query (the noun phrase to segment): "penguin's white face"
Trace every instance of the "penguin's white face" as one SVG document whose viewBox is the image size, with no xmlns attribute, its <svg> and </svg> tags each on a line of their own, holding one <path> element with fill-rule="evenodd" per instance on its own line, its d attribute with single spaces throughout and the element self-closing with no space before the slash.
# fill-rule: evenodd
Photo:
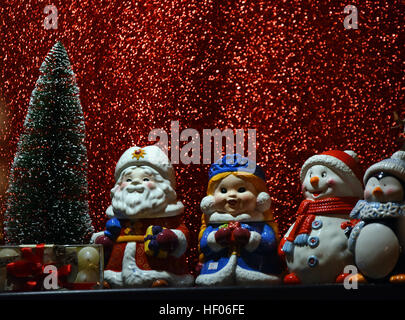
<svg viewBox="0 0 405 320">
<path fill-rule="evenodd" d="M 366 201 L 373 202 L 378 202 L 382 203 L 391 202 L 402 202 L 404 198 L 404 191 L 402 186 L 399 180 L 392 176 L 387 176 L 380 179 L 376 177 L 371 177 L 367 182 L 364 193 L 364 197 Z"/>
<path fill-rule="evenodd" d="M 332 170 L 325 166 L 321 165 L 315 165 L 310 167 L 306 174 L 306 175 L 302 184 L 302 191 L 304 195 L 307 200 L 317 200 L 329 197 L 349 197 L 354 195 L 351 189 L 339 175 Z"/>
</svg>

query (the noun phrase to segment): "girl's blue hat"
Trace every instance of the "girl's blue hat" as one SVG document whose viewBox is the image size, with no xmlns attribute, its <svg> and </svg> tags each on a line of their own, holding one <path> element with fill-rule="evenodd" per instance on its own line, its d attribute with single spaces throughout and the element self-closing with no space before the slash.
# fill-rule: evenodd
<svg viewBox="0 0 405 320">
<path fill-rule="evenodd" d="M 221 173 L 230 172 L 245 172 L 250 173 L 260 178 L 266 182 L 266 178 L 263 169 L 253 161 L 246 157 L 243 157 L 239 154 L 227 154 L 223 158 L 212 164 L 209 170 L 209 181 L 215 176 Z"/>
</svg>

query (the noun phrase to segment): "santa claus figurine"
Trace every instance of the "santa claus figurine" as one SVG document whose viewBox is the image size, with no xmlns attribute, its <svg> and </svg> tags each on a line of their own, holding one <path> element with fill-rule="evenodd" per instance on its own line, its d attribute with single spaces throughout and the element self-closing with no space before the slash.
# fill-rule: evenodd
<svg viewBox="0 0 405 320">
<path fill-rule="evenodd" d="M 363 194 L 362 178 L 357 161 L 357 155 L 352 151 L 346 151 L 332 150 L 310 157 L 304 164 L 301 169 L 300 179 L 302 184 L 302 191 L 305 197 L 300 206 L 297 213 L 297 219 L 280 242 L 280 253 L 285 259 L 290 273 L 285 276 L 284 282 L 290 284 L 304 283 L 305 284 L 343 282 L 346 276 L 344 270 L 346 266 L 354 264 L 353 256 L 348 247 L 348 240 L 349 232 L 356 223 L 350 220 L 351 211 Z"/>
<path fill-rule="evenodd" d="M 104 275 L 105 280 L 112 288 L 133 287 L 182 286 L 193 286 L 194 278 L 188 272 L 185 256 L 188 242 L 188 230 L 182 222 L 182 215 L 185 207 L 177 198 L 175 190 L 175 174 L 172 166 L 164 152 L 156 146 L 147 146 L 143 148 L 135 146 L 125 151 L 117 163 L 115 170 L 115 177 L 116 183 L 111 192 L 112 202 L 106 213 L 110 219 L 106 225 L 106 231 L 95 234 L 92 238 L 93 242 L 103 244 L 107 255 L 107 260 Z"/>
<path fill-rule="evenodd" d="M 196 279 L 196 284 L 200 286 L 245 285 L 264 285 L 280 283 L 281 266 L 277 251 L 278 238 L 277 231 L 277 226 L 273 219 L 270 207 L 271 200 L 267 190 L 264 173 L 260 166 L 236 153 L 224 157 L 210 167 L 207 195 L 201 202 L 201 208 L 203 212 L 202 223 L 199 240 L 201 267 L 200 275 Z"/>
</svg>

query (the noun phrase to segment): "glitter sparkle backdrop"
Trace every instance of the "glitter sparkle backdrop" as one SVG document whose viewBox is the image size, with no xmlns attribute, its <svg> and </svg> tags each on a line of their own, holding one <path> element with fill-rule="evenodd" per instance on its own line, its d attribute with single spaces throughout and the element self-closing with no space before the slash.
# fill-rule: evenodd
<svg viewBox="0 0 405 320">
<path fill-rule="evenodd" d="M 109 206 L 115 164 L 122 152 L 132 145 L 146 145 L 150 129 L 161 128 L 170 133 L 170 121 L 179 121 L 180 129 L 193 128 L 202 133 L 202 129 L 257 129 L 257 159 L 266 171 L 276 219 L 283 234 L 293 220 L 298 205 L 302 199 L 300 192 L 299 171 L 305 159 L 314 154 L 331 148 L 352 149 L 358 153 L 364 169 L 374 162 L 390 155 L 401 146 L 397 140 L 401 129 L 394 129 L 393 111 L 403 115 L 403 48 L 404 5 L 397 1 L 205 1 L 72 1 L 0 1 L 0 97 L 1 105 L 0 177 L 7 178 L 28 106 L 30 96 L 39 75 L 39 66 L 56 40 L 61 40 L 67 49 L 81 91 L 80 95 L 87 126 L 88 170 L 90 213 L 96 229 L 101 231 L 105 222 L 104 211 Z M 197 256 L 197 234 L 200 223 L 199 201 L 205 195 L 208 165 L 176 165 L 179 198 L 186 204 L 186 223 L 193 232 L 193 245 L 189 252 L 189 264 L 193 264 Z M 359 17 L 359 30 L 346 30 L 343 25 L 344 7 L 349 4 L 356 5 Z M 43 25 L 46 4 L 54 4 L 58 10 L 58 30 L 46 30 Z M 0 192 L 3 205 L 6 185 L 3 180 Z"/>
</svg>

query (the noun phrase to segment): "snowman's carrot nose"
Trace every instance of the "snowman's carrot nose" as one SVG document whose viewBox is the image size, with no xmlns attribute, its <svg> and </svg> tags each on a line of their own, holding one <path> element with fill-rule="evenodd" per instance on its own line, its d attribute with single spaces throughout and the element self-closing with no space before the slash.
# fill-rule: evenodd
<svg viewBox="0 0 405 320">
<path fill-rule="evenodd" d="M 372 192 L 373 195 L 380 195 L 384 192 L 383 191 L 378 185 Z"/>
<path fill-rule="evenodd" d="M 310 178 L 310 182 L 312 186 L 317 186 L 319 182 L 319 177 L 315 176 Z"/>
</svg>

